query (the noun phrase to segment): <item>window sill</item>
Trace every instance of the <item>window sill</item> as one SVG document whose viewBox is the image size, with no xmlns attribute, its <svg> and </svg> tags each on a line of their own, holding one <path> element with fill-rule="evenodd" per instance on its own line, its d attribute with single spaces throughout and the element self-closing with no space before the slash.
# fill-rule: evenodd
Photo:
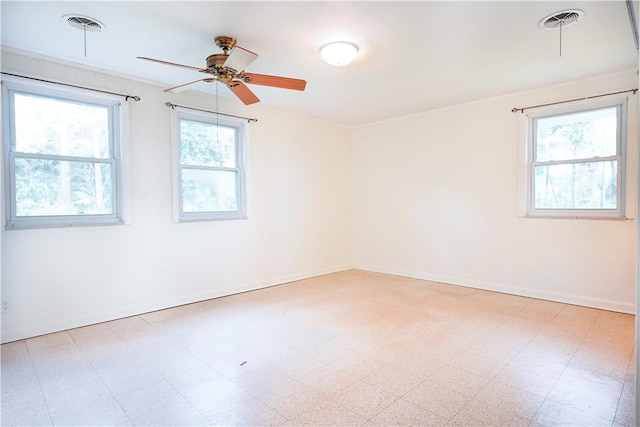
<svg viewBox="0 0 640 427">
<path fill-rule="evenodd" d="M 183 223 L 206 222 L 229 221 L 241 220 L 245 220 L 249 219 L 247 215 L 239 215 L 235 216 L 222 216 L 200 217 L 184 217 L 180 218 L 175 222 L 179 223 Z"/>
<path fill-rule="evenodd" d="M 4 231 L 22 230 L 35 229 L 60 228 L 74 228 L 83 227 L 106 226 L 114 226 L 127 224 L 126 222 L 120 219 L 105 221 L 92 221 L 70 222 L 48 222 L 44 221 L 40 222 L 12 222 L 5 224 Z"/>
<path fill-rule="evenodd" d="M 607 216 L 585 215 L 552 215 L 550 214 L 546 215 L 529 214 L 522 216 L 522 218 L 533 219 L 550 219 L 573 220 L 598 220 L 621 221 L 627 221 L 631 219 L 624 216 Z"/>
</svg>

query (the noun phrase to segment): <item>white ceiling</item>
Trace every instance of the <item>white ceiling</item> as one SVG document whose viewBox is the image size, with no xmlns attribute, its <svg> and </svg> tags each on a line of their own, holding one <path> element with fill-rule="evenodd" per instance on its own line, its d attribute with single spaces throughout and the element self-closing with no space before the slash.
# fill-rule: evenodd
<svg viewBox="0 0 640 427">
<path fill-rule="evenodd" d="M 258 86 L 250 86 L 264 104 L 324 120 L 354 126 L 498 95 L 631 69 L 639 66 L 625 1 L 441 1 L 275 2 L 99 1 L 4 1 L 0 1 L 2 46 L 70 61 L 171 87 L 201 78 L 197 72 L 138 60 L 135 56 L 146 56 L 203 68 L 208 55 L 221 52 L 212 41 L 216 35 L 228 35 L 237 38 L 239 45 L 261 55 L 246 71 L 307 79 L 307 90 L 301 92 Z M 331 40 L 348 40 L 360 46 L 359 56 L 349 67 L 333 67 L 323 62 L 317 49 Z M 562 30 L 562 57 L 559 56 L 559 31 L 539 29 L 538 23 L 545 16 L 566 9 L 584 10 L 583 20 Z M 87 54 L 84 58 L 82 31 L 70 26 L 61 17 L 66 14 L 86 15 L 105 23 L 105 32 L 87 32 Z M 214 95 L 216 85 L 210 84 L 203 89 Z M 233 97 L 226 87 L 221 87 L 220 95 Z"/>
</svg>

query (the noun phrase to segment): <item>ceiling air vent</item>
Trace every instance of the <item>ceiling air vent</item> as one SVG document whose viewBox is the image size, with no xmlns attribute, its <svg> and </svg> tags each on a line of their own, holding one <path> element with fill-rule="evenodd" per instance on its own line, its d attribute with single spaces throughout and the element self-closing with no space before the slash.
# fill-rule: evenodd
<svg viewBox="0 0 640 427">
<path fill-rule="evenodd" d="M 94 19 L 87 16 L 77 15 L 66 15 L 62 17 L 67 23 L 75 28 L 90 31 L 101 31 L 105 29 L 104 24 Z"/>
<path fill-rule="evenodd" d="M 573 9 L 571 10 L 566 10 L 554 13 L 542 19 L 539 23 L 539 28 L 552 29 L 556 29 L 560 27 L 565 27 L 574 23 L 581 19 L 584 15 L 584 12 L 581 10 Z"/>
</svg>

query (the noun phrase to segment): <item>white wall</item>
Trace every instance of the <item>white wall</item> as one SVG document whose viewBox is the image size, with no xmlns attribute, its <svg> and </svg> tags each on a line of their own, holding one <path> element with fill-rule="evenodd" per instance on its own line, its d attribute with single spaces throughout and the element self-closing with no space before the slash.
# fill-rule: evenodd
<svg viewBox="0 0 640 427">
<path fill-rule="evenodd" d="M 258 117 L 259 122 L 250 124 L 250 220 L 174 224 L 172 220 L 169 110 L 164 101 L 208 109 L 214 108 L 213 96 L 190 92 L 168 95 L 160 87 L 3 51 L 2 70 L 142 96 L 142 102 L 130 102 L 132 225 L 7 231 L 1 233 L 2 299 L 10 302 L 10 311 L 1 315 L 4 342 L 353 267 L 629 312 L 634 312 L 635 239 L 636 222 L 532 219 L 518 218 L 518 114 L 511 113 L 511 108 L 630 88 L 638 85 L 635 72 L 486 100 L 353 129 L 308 119 L 257 105 L 247 108 L 234 101 L 219 100 L 221 111 Z"/>
<path fill-rule="evenodd" d="M 354 216 L 355 266 L 359 268 L 610 309 L 633 313 L 636 251 L 635 239 L 636 221 L 526 219 L 518 216 L 518 173 L 519 115 L 511 112 L 512 108 L 576 98 L 638 87 L 636 70 L 611 76 L 466 104 L 358 128 L 354 135 Z M 637 142 L 637 114 L 635 114 L 631 141 Z M 630 182 L 629 192 L 638 192 L 635 179 Z"/>
<path fill-rule="evenodd" d="M 160 87 L 3 51 L 1 67 L 4 71 L 141 96 L 141 102 L 130 101 L 131 188 L 132 225 L 2 231 L 2 299 L 10 302 L 10 311 L 1 316 L 3 342 L 289 281 L 348 268 L 352 257 L 350 212 L 351 206 L 351 129 L 296 116 L 257 105 L 245 107 L 238 102 L 220 99 L 220 111 L 259 118 L 258 122 L 249 125 L 250 219 L 242 220 L 175 224 L 172 220 L 170 144 L 170 109 L 163 104 L 167 101 L 207 109 L 215 109 L 214 96 L 190 92 L 174 95 L 165 94 Z"/>
</svg>

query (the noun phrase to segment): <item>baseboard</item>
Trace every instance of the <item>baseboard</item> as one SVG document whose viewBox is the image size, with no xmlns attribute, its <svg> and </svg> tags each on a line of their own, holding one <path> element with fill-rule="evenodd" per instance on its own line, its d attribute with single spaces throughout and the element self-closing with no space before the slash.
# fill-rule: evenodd
<svg viewBox="0 0 640 427">
<path fill-rule="evenodd" d="M 10 330 L 2 331 L 1 343 L 5 343 L 47 334 L 76 328 L 151 312 L 235 294 L 265 288 L 351 269 L 351 265 L 344 264 L 326 268 L 286 275 L 244 284 L 187 295 L 181 297 L 142 303 L 94 313 L 86 316 L 43 323 Z"/>
<path fill-rule="evenodd" d="M 577 305 L 630 314 L 635 314 L 635 305 L 632 303 L 627 303 L 611 300 L 587 297 L 578 295 L 542 290 L 515 286 L 496 283 L 449 276 L 436 275 L 422 272 L 397 269 L 367 264 L 356 264 L 354 268 L 367 271 L 389 274 L 447 284 L 467 287 L 515 295 L 540 299 L 569 304 Z"/>
<path fill-rule="evenodd" d="M 554 292 L 449 276 L 436 275 L 422 272 L 404 270 L 366 264 L 351 265 L 345 264 L 326 268 L 291 274 L 244 284 L 187 295 L 175 298 L 132 305 L 76 318 L 39 324 L 2 332 L 1 342 L 5 343 L 42 335 L 128 317 L 178 306 L 283 284 L 347 270 L 354 268 L 365 271 L 375 272 L 479 289 L 558 302 L 595 308 L 630 314 L 635 314 L 635 305 L 611 300 L 592 298 L 570 294 Z"/>
</svg>

